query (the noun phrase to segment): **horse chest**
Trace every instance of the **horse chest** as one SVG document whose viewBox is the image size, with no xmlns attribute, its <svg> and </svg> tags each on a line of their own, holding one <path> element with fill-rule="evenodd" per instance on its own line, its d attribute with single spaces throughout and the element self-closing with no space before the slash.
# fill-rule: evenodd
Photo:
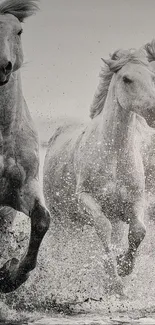
<svg viewBox="0 0 155 325">
<path fill-rule="evenodd" d="M 26 176 L 23 168 L 14 158 L 1 155 L 0 156 L 0 177 L 1 183 L 0 200 L 0 204 L 8 205 L 6 204 L 8 204 L 14 207 L 16 206 L 18 189 L 21 188 L 24 182 Z"/>
<path fill-rule="evenodd" d="M 24 169 L 21 162 L 22 160 L 22 156 L 20 152 L 19 148 L 17 148 L 16 143 L 17 141 L 15 135 L 8 130 L 9 131 L 2 132 L 0 129 L 0 176 L 1 180 L 2 178 L 12 183 L 16 187 L 21 185 L 26 177 Z"/>
</svg>

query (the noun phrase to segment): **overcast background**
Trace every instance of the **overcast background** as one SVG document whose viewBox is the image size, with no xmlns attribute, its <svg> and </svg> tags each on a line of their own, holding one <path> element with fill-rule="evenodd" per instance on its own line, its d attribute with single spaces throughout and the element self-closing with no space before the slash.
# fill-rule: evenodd
<svg viewBox="0 0 155 325">
<path fill-rule="evenodd" d="M 108 54 L 119 48 L 139 47 L 143 44 L 155 37 L 155 0 L 40 0 L 40 12 L 35 16 L 28 19 L 24 25 L 23 44 L 26 63 L 22 69 L 24 94 L 32 114 L 37 118 L 47 117 L 51 119 L 63 115 L 77 117 L 84 119 L 88 118 L 90 105 L 96 88 L 98 83 L 98 75 L 102 64 L 101 57 L 107 58 Z"/>
</svg>

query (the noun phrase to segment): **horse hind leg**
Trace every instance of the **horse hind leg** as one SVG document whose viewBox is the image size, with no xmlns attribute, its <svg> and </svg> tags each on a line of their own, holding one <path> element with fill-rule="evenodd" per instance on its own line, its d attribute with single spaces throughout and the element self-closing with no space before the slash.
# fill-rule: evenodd
<svg viewBox="0 0 155 325">
<path fill-rule="evenodd" d="M 146 232 L 146 230 L 145 226 L 143 222 L 143 218 L 142 218 L 135 217 L 130 219 L 129 226 L 128 240 L 129 246 L 127 251 L 123 254 L 117 257 L 117 266 L 118 274 L 123 277 L 129 275 L 133 270 L 135 263 L 136 256 L 137 250 L 139 246 L 143 240 L 145 236 Z"/>
</svg>

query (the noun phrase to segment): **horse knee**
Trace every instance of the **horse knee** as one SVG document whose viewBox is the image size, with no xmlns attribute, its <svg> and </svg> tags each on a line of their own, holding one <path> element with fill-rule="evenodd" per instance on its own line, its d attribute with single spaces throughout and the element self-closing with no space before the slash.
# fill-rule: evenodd
<svg viewBox="0 0 155 325">
<path fill-rule="evenodd" d="M 128 239 L 129 237 L 129 243 L 130 247 L 133 246 L 136 248 L 138 248 L 138 247 L 144 238 L 146 234 L 146 229 L 144 224 L 140 222 L 139 222 L 134 225 L 130 226 L 129 231 Z"/>
<path fill-rule="evenodd" d="M 36 202 L 34 208 L 30 217 L 31 217 L 33 227 L 35 228 L 37 232 L 43 235 L 46 233 L 49 228 L 50 222 L 50 214 L 48 210 L 38 202 Z"/>
<path fill-rule="evenodd" d="M 50 215 L 48 211 L 48 210 L 45 209 L 44 214 L 43 213 L 38 222 L 38 227 L 40 232 L 42 233 L 46 233 L 49 228 L 50 222 Z"/>
</svg>

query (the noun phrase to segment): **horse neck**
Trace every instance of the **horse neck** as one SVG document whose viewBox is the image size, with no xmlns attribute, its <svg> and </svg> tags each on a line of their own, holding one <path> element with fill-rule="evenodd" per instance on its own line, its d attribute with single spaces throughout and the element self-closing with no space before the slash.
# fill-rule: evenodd
<svg viewBox="0 0 155 325">
<path fill-rule="evenodd" d="M 103 146 L 104 151 L 106 145 L 106 151 L 112 154 L 115 152 L 123 153 L 123 154 L 136 148 L 136 143 L 138 149 L 140 149 L 141 135 L 137 131 L 136 113 L 128 111 L 120 106 L 116 97 L 115 89 L 115 85 L 113 81 L 113 83 L 109 90 L 105 104 L 99 122 L 99 136 L 102 140 Z"/>
<path fill-rule="evenodd" d="M 21 85 L 21 81 L 20 72 L 18 71 L 12 74 L 8 83 L 0 88 L 0 131 L 3 132 L 3 130 L 14 126 L 17 119 L 19 124 L 20 119 L 24 105 L 24 103 Z"/>
</svg>

